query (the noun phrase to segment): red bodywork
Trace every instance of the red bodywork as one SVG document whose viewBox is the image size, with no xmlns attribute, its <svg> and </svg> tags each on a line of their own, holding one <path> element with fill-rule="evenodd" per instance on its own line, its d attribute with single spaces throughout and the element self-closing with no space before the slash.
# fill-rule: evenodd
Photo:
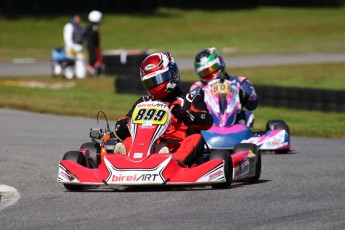
<svg viewBox="0 0 345 230">
<path fill-rule="evenodd" d="M 89 168 L 70 160 L 61 160 L 59 166 L 58 182 L 66 184 L 86 186 L 90 185 L 125 186 L 152 185 L 203 185 L 221 183 L 226 181 L 225 169 L 225 161 L 221 159 L 213 159 L 200 164 L 188 167 L 173 158 L 171 153 L 166 154 L 154 153 L 150 152 L 156 139 L 164 132 L 170 121 L 170 110 L 159 104 L 158 110 L 162 116 L 162 110 L 167 112 L 167 117 L 160 116 L 160 122 L 156 122 L 157 118 L 152 117 L 153 122 L 141 122 L 133 119 L 129 126 L 133 137 L 132 146 L 127 155 L 106 153 L 104 146 L 101 146 L 101 162 L 97 168 Z M 250 162 L 249 157 L 249 151 L 244 151 L 231 155 L 232 161 L 232 180 L 249 178 L 255 175 L 250 175 L 249 166 Z M 136 113 L 145 118 L 143 110 L 143 105 L 140 105 L 140 111 Z M 151 103 L 146 106 L 151 110 L 154 108 Z M 81 148 L 80 152 L 85 153 Z M 104 140 L 109 137 L 103 137 Z"/>
</svg>

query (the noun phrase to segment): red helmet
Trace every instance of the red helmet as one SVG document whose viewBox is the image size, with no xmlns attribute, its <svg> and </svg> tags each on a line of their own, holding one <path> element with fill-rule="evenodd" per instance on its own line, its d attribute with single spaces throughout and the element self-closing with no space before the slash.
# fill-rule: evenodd
<svg viewBox="0 0 345 230">
<path fill-rule="evenodd" d="M 145 58 L 140 67 L 140 74 L 143 85 L 147 92 L 157 99 L 162 99 L 169 95 L 177 86 L 180 79 L 180 74 L 177 66 L 173 58 L 169 52 L 165 52 L 163 53 L 156 53 L 152 54 Z"/>
</svg>

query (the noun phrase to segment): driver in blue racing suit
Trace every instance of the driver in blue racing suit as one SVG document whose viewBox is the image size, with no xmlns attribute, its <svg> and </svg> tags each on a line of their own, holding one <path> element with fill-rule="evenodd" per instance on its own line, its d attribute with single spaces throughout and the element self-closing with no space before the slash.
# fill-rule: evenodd
<svg viewBox="0 0 345 230">
<path fill-rule="evenodd" d="M 117 138 L 124 142 L 121 146 L 121 142 L 116 145 L 114 152 L 124 154 L 131 148 L 131 137 L 128 128 L 128 123 L 137 104 L 144 101 L 148 101 L 157 100 L 165 102 L 169 107 L 172 115 L 171 122 L 164 134 L 158 140 L 157 144 L 163 143 L 165 146 L 157 152 L 160 153 L 173 153 L 173 158 L 184 164 L 189 166 L 194 164 L 200 158 L 203 153 L 204 147 L 204 142 L 199 130 L 207 130 L 213 125 L 213 119 L 207 108 L 206 104 L 200 94 L 190 94 L 184 95 L 178 86 L 180 79 L 180 74 L 176 63 L 170 53 L 166 52 L 164 53 L 154 53 L 145 58 L 140 67 L 140 74 L 142 82 L 148 94 L 139 98 L 127 115 L 116 122 L 115 129 L 115 134 Z"/>
<path fill-rule="evenodd" d="M 235 84 L 239 84 L 241 88 L 240 93 L 240 101 L 243 107 L 248 110 L 243 110 L 237 115 L 236 122 L 238 124 L 244 124 L 251 128 L 253 127 L 254 121 L 254 116 L 251 111 L 255 109 L 258 105 L 259 100 L 254 87 L 250 81 L 246 77 L 240 76 L 231 76 L 226 73 L 226 66 L 224 61 L 222 57 L 219 53 L 216 48 L 208 48 L 199 52 L 195 57 L 194 66 L 195 64 L 195 70 L 200 79 L 200 80 L 192 84 L 190 91 L 192 93 L 199 93 L 203 95 L 202 87 L 210 81 L 216 79 L 225 79 L 230 81 Z"/>
</svg>

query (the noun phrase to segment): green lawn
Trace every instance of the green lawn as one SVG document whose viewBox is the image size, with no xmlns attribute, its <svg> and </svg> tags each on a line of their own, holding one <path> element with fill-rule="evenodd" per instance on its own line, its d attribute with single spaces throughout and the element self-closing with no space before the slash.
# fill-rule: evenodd
<svg viewBox="0 0 345 230">
<path fill-rule="evenodd" d="M 345 52 L 345 8 L 267 8 L 240 10 L 208 11 L 194 10 L 188 11 L 162 8 L 151 14 L 105 14 L 104 20 L 101 26 L 102 45 L 104 50 L 121 49 L 149 49 L 168 50 L 179 56 L 192 56 L 202 48 L 214 46 L 220 49 L 224 55 L 286 54 L 305 53 L 328 53 Z M 0 59 L 21 58 L 30 58 L 49 59 L 51 48 L 63 45 L 62 36 L 63 25 L 69 20 L 70 15 L 54 17 L 49 16 L 32 18 L 22 17 L 18 19 L 8 19 L 0 16 Z M 82 15 L 85 24 L 86 15 Z"/>
</svg>

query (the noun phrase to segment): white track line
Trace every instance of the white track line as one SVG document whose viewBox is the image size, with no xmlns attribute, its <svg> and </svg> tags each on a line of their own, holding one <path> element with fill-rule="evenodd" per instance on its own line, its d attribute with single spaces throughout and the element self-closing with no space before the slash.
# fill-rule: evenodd
<svg viewBox="0 0 345 230">
<path fill-rule="evenodd" d="M 13 187 L 8 186 L 6 185 L 0 184 L 0 211 L 4 210 L 4 209 L 13 205 L 18 202 L 18 201 L 20 198 L 21 197 L 19 192 Z"/>
</svg>

